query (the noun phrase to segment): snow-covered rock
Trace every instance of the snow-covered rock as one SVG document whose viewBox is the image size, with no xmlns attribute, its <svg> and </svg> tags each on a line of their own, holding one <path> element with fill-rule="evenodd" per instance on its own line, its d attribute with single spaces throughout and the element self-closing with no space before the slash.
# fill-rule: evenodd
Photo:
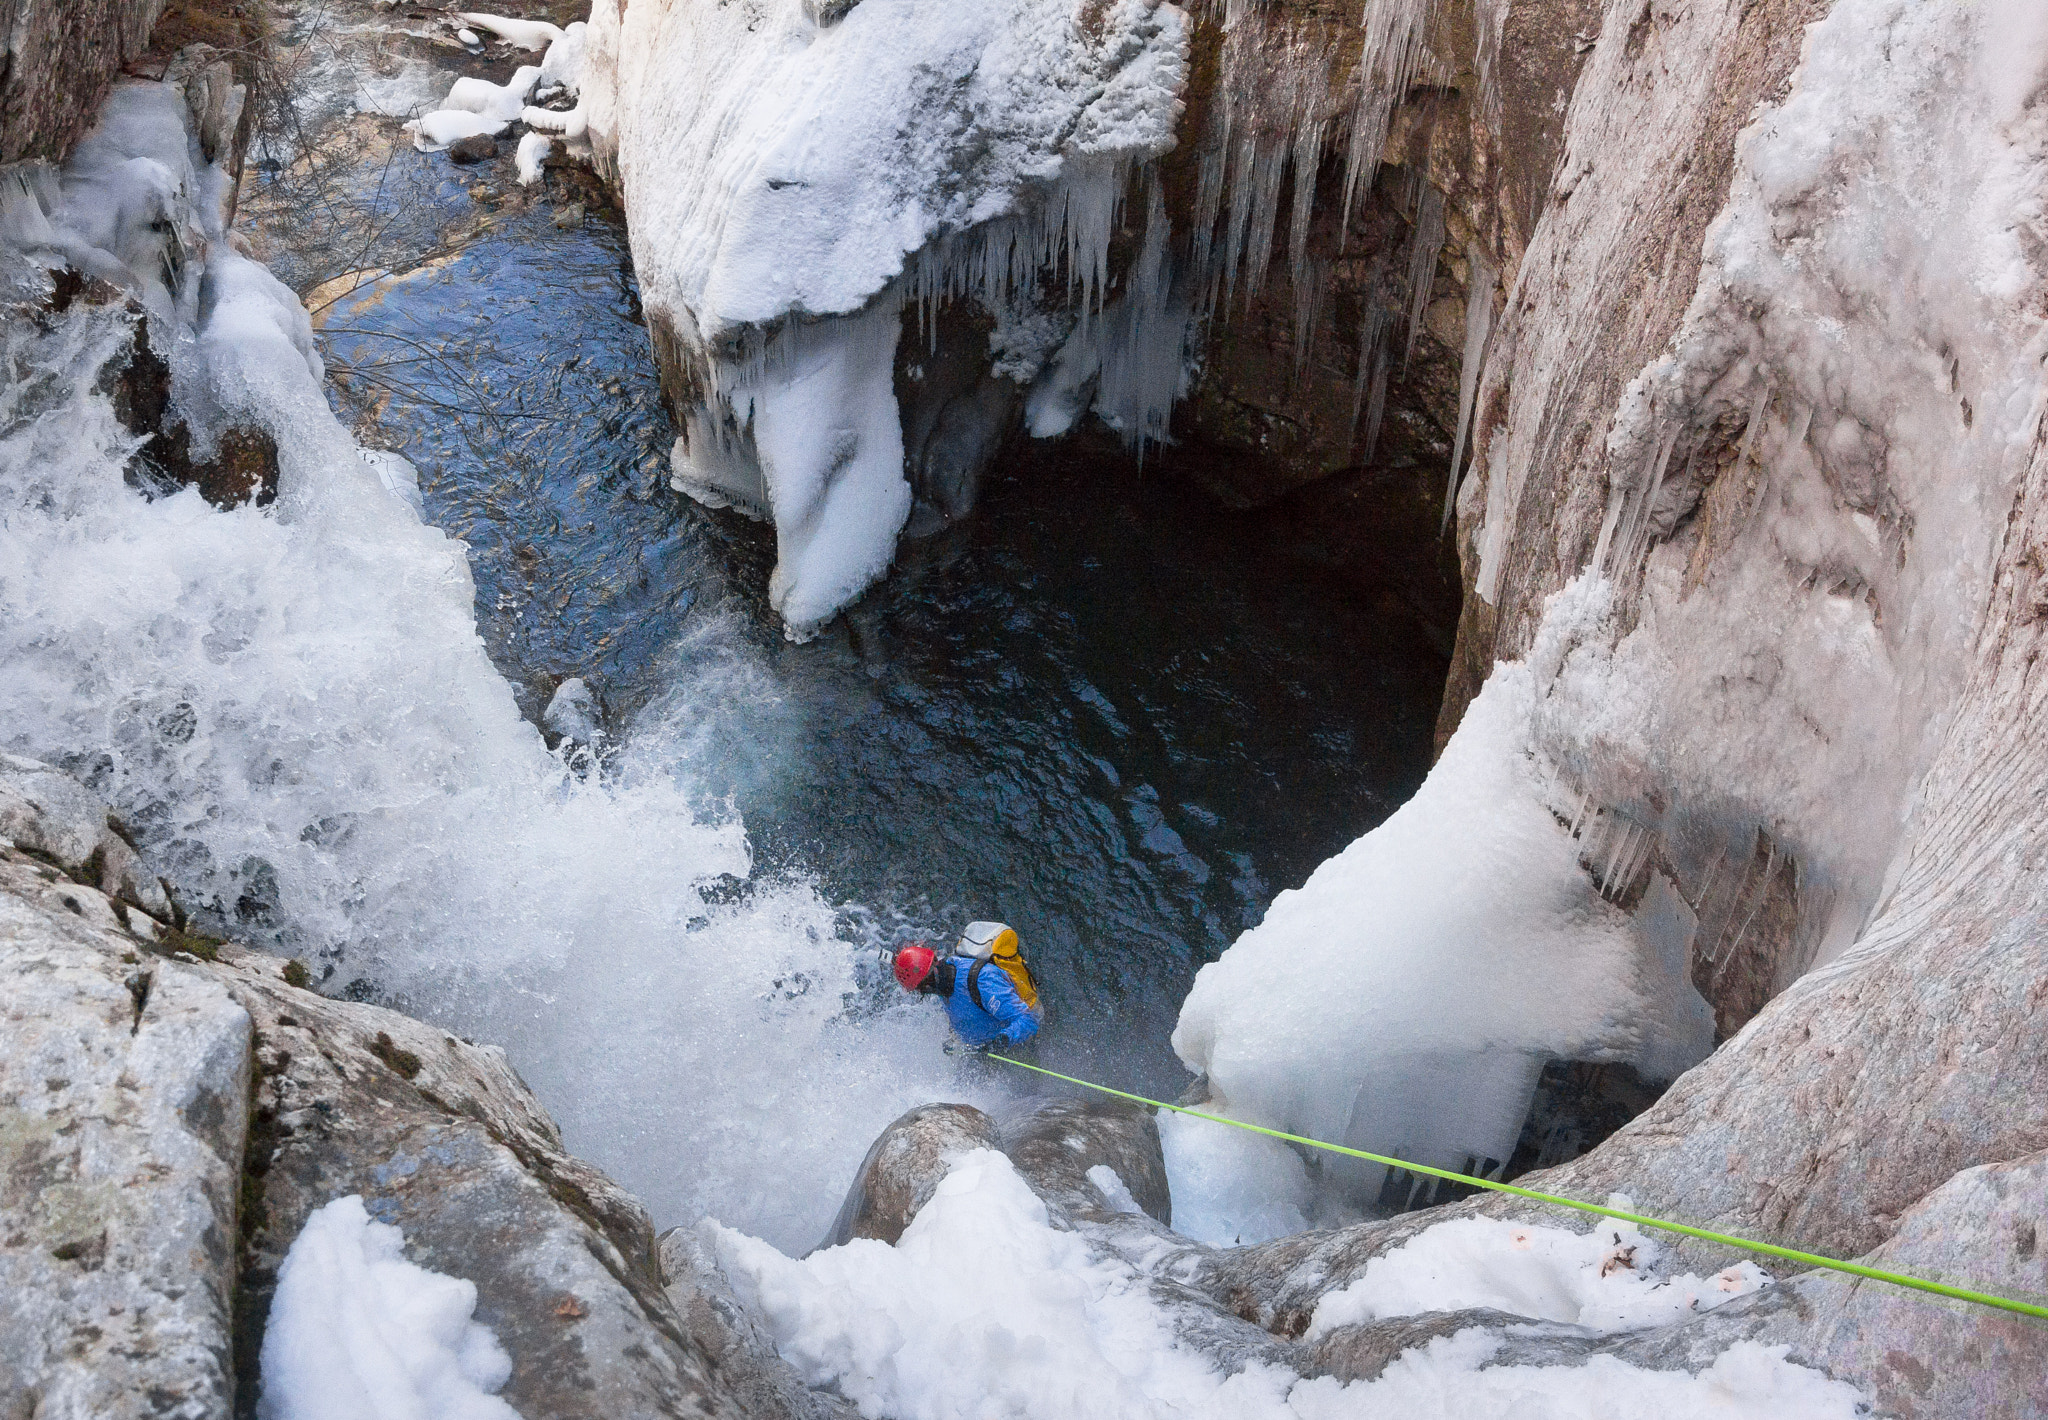
<svg viewBox="0 0 2048 1420">
<path fill-rule="evenodd" d="M 1186 65 L 1186 19 L 1161 0 L 1123 0 L 1079 10 L 1058 0 L 963 6 L 932 0 L 870 0 L 824 21 L 788 4 L 746 0 L 730 6 L 596 7 L 591 20 L 582 99 L 594 148 L 622 185 L 637 267 L 665 383 L 685 422 L 674 471 L 678 486 L 717 503 L 733 503 L 776 522 L 780 557 L 771 599 L 796 635 L 813 630 L 885 571 L 912 505 L 893 378 L 903 302 L 971 291 L 993 308 L 1027 299 L 1043 274 L 1066 283 L 1083 309 L 1101 303 L 1113 220 L 1130 164 L 1171 148 Z"/>
<path fill-rule="evenodd" d="M 1753 1276 L 1724 1288 L 1685 1277 L 1659 1291 L 1648 1244 L 1627 1257 L 1603 1236 L 1501 1225 L 1490 1246 L 1512 1258 L 1519 1238 L 1538 1256 L 1540 1279 L 1481 1267 L 1475 1289 L 1381 1293 L 1390 1314 L 1411 1320 L 1438 1303 L 1509 1302 L 1520 1314 L 1464 1312 L 1465 1325 L 1401 1353 L 1370 1377 L 1342 1378 L 1310 1363 L 1316 1347 L 1263 1335 L 1224 1305 L 1203 1299 L 1183 1282 L 1192 1253 L 1139 1214 L 1106 1211 L 1108 1223 L 1077 1218 L 1046 1198 L 1003 1153 L 985 1147 L 962 1153 L 895 1245 L 860 1238 L 792 1260 L 756 1240 L 706 1222 L 699 1245 L 797 1372 L 814 1385 L 830 1385 L 870 1413 L 924 1416 L 972 1413 L 992 1405 L 1017 1416 L 1072 1417 L 1477 1415 L 1505 1417 L 1712 1413 L 1740 1416 L 1852 1417 L 1862 1409 L 1856 1390 L 1749 1338 L 1722 1345 L 1711 1359 L 1685 1368 L 1639 1365 L 1582 1349 L 1598 1329 L 1533 1325 L 1544 1301 L 1525 1301 L 1518 1280 L 1561 1297 L 1570 1292 L 1638 1339 L 1695 1322 L 1694 1302 L 1730 1301 L 1756 1286 Z M 1409 1249 L 1453 1259 L 1473 1240 L 1422 1234 Z M 1529 1352 L 1551 1331 L 1561 1336 L 1552 1356 L 1502 1356 L 1512 1343 Z M 1355 1291 L 1332 1300 L 1358 1305 Z"/>
<path fill-rule="evenodd" d="M 263 1393 L 256 1408 L 260 1420 L 351 1420 L 360 1415 L 422 1414 L 476 1420 L 518 1420 L 517 1413 L 496 1396 L 511 1374 L 511 1360 L 490 1329 L 473 1319 L 478 1295 L 473 1283 L 427 1270 L 405 1259 L 402 1231 L 370 1219 L 361 1197 L 352 1195 L 327 1204 L 308 1217 L 279 1271 L 263 1343 Z"/>
<path fill-rule="evenodd" d="M 1000 1136 L 994 1121 L 977 1108 L 962 1104 L 927 1104 L 907 1112 L 876 1137 L 849 1188 L 843 1205 L 821 1246 L 836 1246 L 858 1237 L 894 1244 L 949 1171 L 952 1159 L 973 1149 L 997 1146 Z"/>
</svg>

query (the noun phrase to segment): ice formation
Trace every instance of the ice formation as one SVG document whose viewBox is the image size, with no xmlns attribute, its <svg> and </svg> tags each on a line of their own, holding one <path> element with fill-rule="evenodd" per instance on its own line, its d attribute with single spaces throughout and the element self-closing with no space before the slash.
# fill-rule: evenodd
<svg viewBox="0 0 2048 1420">
<path fill-rule="evenodd" d="M 1381 159 L 1392 111 L 1420 69 L 1435 0 L 1390 0 L 1367 7 L 1359 51 L 1333 43 L 1328 23 L 1264 15 L 1251 0 L 1219 0 L 1202 8 L 1220 24 L 1222 73 L 1203 133 L 1192 221 L 1174 231 L 1149 162 L 1175 144 L 1192 21 L 1162 0 L 1122 0 L 1081 8 L 1056 0 L 1010 0 L 975 6 L 903 0 L 824 8 L 752 0 L 732 5 L 593 12 L 586 112 L 599 155 L 621 174 L 643 284 L 673 395 L 689 409 L 674 465 L 678 488 L 775 520 L 785 565 L 779 609 L 800 636 L 886 569 L 897 534 L 881 507 L 908 504 L 879 474 L 882 450 L 866 448 L 859 463 L 879 504 L 845 527 L 808 520 L 814 468 L 833 465 L 851 419 L 805 410 L 817 423 L 797 477 L 796 518 L 784 513 L 779 474 L 755 447 L 753 422 L 781 388 L 784 367 L 843 339 L 839 319 L 882 303 L 916 311 L 922 333 L 939 304 L 967 301 L 993 319 L 988 367 L 1027 388 L 1025 427 L 1048 438 L 1094 413 L 1135 445 L 1166 439 L 1208 317 L 1265 287 L 1292 173 L 1287 256 L 1295 293 L 1297 366 L 1305 367 L 1328 291 L 1330 262 L 1311 258 L 1306 244 L 1322 153 L 1342 149 L 1346 216 Z M 1370 299 L 1360 344 L 1359 389 L 1368 449 L 1377 430 L 1398 315 L 1413 347 L 1444 235 L 1441 196 L 1418 180 L 1411 194 L 1418 217 L 1399 309 Z M 1145 230 L 1139 250 L 1111 282 L 1108 243 L 1126 203 Z M 946 517 L 964 500 L 947 487 L 918 490 Z M 1475 322 L 1491 316 L 1491 287 L 1474 295 Z"/>
<path fill-rule="evenodd" d="M 1043 278 L 1078 290 L 1084 313 L 1102 303 L 1107 248 L 1129 167 L 1172 146 L 1186 61 L 1185 17 L 1160 0 L 1113 0 L 1082 15 L 1063 0 L 1015 0 L 966 7 L 943 0 L 870 0 L 825 26 L 794 6 L 751 0 L 736 5 L 594 10 L 583 103 L 599 150 L 623 177 L 644 300 L 691 393 L 676 471 L 678 486 L 774 517 L 781 556 L 773 602 L 799 635 L 828 617 L 886 570 L 911 503 L 899 436 L 880 427 L 897 421 L 891 363 L 901 302 L 970 292 L 994 309 L 1025 301 Z"/>
<path fill-rule="evenodd" d="M 529 132 L 522 136 L 516 150 L 515 159 L 517 180 L 523 186 L 531 186 L 541 180 L 546 160 L 552 150 L 552 141 L 545 135 L 538 132 Z"/>
<path fill-rule="evenodd" d="M 479 15 L 464 16 L 526 49 L 547 48 L 541 65 L 520 66 L 503 86 L 470 76 L 457 78 L 438 108 L 406 123 L 420 151 L 437 152 L 464 138 L 479 135 L 497 136 L 519 121 L 534 130 L 522 136 L 516 154 L 516 174 L 522 186 L 531 186 L 540 179 L 543 163 L 551 148 L 550 133 L 562 139 L 576 153 L 586 156 L 582 106 L 563 111 L 528 105 L 529 98 L 548 100 L 559 94 L 577 95 L 584 65 L 588 25 L 579 21 L 561 29 L 550 24 Z"/>
<path fill-rule="evenodd" d="M 1261 1134 L 1178 1113 L 1161 1110 L 1157 1119 L 1165 1165 L 1170 1179 L 1175 1231 L 1215 1246 L 1251 1245 L 1308 1229 L 1313 1202 L 1311 1180 L 1302 1161 L 1288 1144 Z"/>
<path fill-rule="evenodd" d="M 1847 1420 L 1859 1412 L 1856 1391 L 1785 1360 L 1783 1349 L 1738 1342 L 1701 1373 L 1641 1370 L 1603 1355 L 1572 1367 L 1488 1366 L 1500 1337 L 1474 1329 L 1407 1351 L 1370 1383 L 1302 1378 L 1281 1366 L 1255 1361 L 1229 1376 L 1176 1335 L 1172 1315 L 1153 1297 L 1152 1279 L 1078 1233 L 1062 1230 L 1002 1154 L 978 1149 L 961 1157 L 895 1246 L 861 1239 L 796 1260 L 738 1232 L 706 1223 L 705 1236 L 743 1300 L 765 1320 L 780 1351 L 812 1385 L 833 1385 L 865 1413 L 928 1420 L 997 1414 L 1053 1420 L 1210 1417 L 1214 1420 L 1326 1420 L 1423 1416 L 1498 1417 L 1502 1420 L 1684 1414 Z M 1616 1300 L 1587 1308 L 1611 1316 L 1658 1314 L 1621 1280 L 1611 1277 Z M 1544 1242 L 1560 1277 L 1580 1240 Z M 1447 1252 L 1470 1241 L 1447 1244 L 1425 1235 L 1410 1247 Z M 1520 1279 L 1511 1277 L 1483 1296 L 1501 1301 Z M 1516 1251 L 1510 1229 L 1496 1244 L 1506 1254 Z M 1431 1301 L 1452 1295 L 1447 1288 L 1413 1295 Z M 1374 1294 L 1397 1315 L 1390 1287 Z M 1701 1295 L 1723 1301 L 1736 1294 L 1707 1288 Z"/>
<path fill-rule="evenodd" d="M 196 160 L 174 89 L 123 84 L 64 175 L 17 170 L 0 203 L 8 259 L 69 260 L 143 300 L 198 448 L 223 427 L 262 427 L 278 445 L 280 497 L 272 507 L 216 511 L 190 489 L 152 498 L 126 481 L 137 440 L 118 423 L 102 378 L 130 347 L 135 317 L 85 300 L 44 321 L 9 320 L 0 335 L 10 372 L 0 414 L 0 747 L 69 765 L 116 805 L 152 863 L 201 922 L 342 970 L 333 988 L 362 976 L 459 1033 L 502 1043 L 561 1122 L 569 1144 L 630 1186 L 664 1224 L 712 1213 L 794 1249 L 816 1241 L 874 1135 L 910 1105 L 957 1091 L 937 1053 L 943 1025 L 909 1008 L 867 1003 L 831 906 L 803 884 L 763 883 L 742 903 L 707 901 L 700 883 L 751 869 L 742 827 L 672 772 L 680 737 L 757 704 L 745 635 L 707 619 L 698 634 L 732 638 L 718 678 L 678 687 L 675 714 L 618 751 L 603 775 L 580 776 L 547 750 L 483 650 L 463 546 L 418 520 L 405 471 L 387 455 L 368 459 L 330 412 L 306 315 L 290 292 L 230 247 L 219 224 L 223 175 Z"/>
<path fill-rule="evenodd" d="M 1708 233 L 1699 287 L 1671 348 L 1624 391 L 1607 444 L 1611 494 L 1596 556 L 1631 599 L 1633 631 L 1587 647 L 1564 665 L 1542 728 L 1547 752 L 1596 800 L 1629 806 L 1644 781 L 1675 801 L 1716 805 L 1726 818 L 1761 827 L 1800 864 L 1802 959 L 1824 963 L 1842 953 L 1867 924 L 1908 834 L 1914 794 L 1963 696 L 2012 497 L 2043 417 L 2039 365 L 2048 331 L 2016 293 L 2039 286 L 2031 231 L 2044 207 L 2043 112 L 2024 98 L 2044 77 L 2040 7 L 1997 2 L 1959 14 L 1899 0 L 1844 0 L 1812 31 L 1790 94 L 1742 134 L 1727 205 Z M 1735 467 L 1715 491 L 1715 575 L 1692 587 L 1693 550 L 1669 542 L 1675 521 L 1701 501 L 1717 428 L 1730 431 Z M 1480 588 L 1499 586 L 1502 532 L 1516 487 L 1491 476 Z M 1728 737 L 1719 726 L 1738 717 L 1746 733 Z"/>
<path fill-rule="evenodd" d="M 1787 95 L 1742 133 L 1727 205 L 1707 233 L 1699 289 L 1670 350 L 1627 388 L 1606 447 L 1610 497 L 1588 570 L 1549 607 L 1526 659 L 1499 667 L 1413 804 L 1326 865 L 1196 981 L 1175 1042 L 1224 1102 L 1257 1120 L 1433 1162 L 1504 1157 L 1532 1071 L 1546 1054 L 1629 1060 L 1666 1076 L 1712 1041 L 1685 976 L 1740 949 L 1761 897 L 1753 878 L 1794 862 L 1798 918 L 1783 956 L 1791 973 L 1848 951 L 1882 899 L 1913 817 L 1914 791 L 1961 697 L 2013 490 L 2041 425 L 2043 325 L 2016 292 L 2032 289 L 2026 233 L 2042 212 L 2041 106 L 2026 107 L 2044 72 L 2039 7 L 1982 6 L 1968 15 L 1900 0 L 1843 0 L 1813 29 Z M 1461 497 L 1479 561 L 1476 593 L 1498 604 L 1544 408 L 1596 332 L 1563 324 L 1518 330 L 1520 380 Z M 1474 312 L 1467 347 L 1483 350 L 1490 333 Z"/>
<path fill-rule="evenodd" d="M 467 24 L 494 34 L 507 43 L 527 51 L 545 50 L 564 36 L 564 29 L 549 22 L 507 17 L 482 12 L 460 12 L 456 17 Z"/>
<path fill-rule="evenodd" d="M 511 121 L 464 109 L 445 109 L 429 113 L 405 125 L 413 133 L 415 146 L 422 152 L 438 152 L 466 138 L 477 136 L 496 136 L 510 126 Z"/>
<path fill-rule="evenodd" d="M 262 1343 L 259 1420 L 519 1420 L 516 1412 L 495 1394 L 511 1376 L 512 1362 L 491 1331 L 473 1319 L 477 1296 L 475 1283 L 426 1270 L 404 1259 L 401 1229 L 371 1220 L 360 1196 L 351 1195 L 324 1205 L 308 1217 L 279 1271 Z"/>
<path fill-rule="evenodd" d="M 1551 1058 L 1632 1060 L 1667 1078 L 1712 1048 L 1712 1021 L 1682 969 L 1602 893 L 1580 863 L 1580 847 L 1557 810 L 1557 789 L 1530 745 L 1542 676 L 1605 605 L 1605 585 L 1591 578 L 1562 595 L 1552 610 L 1550 635 L 1532 662 L 1498 666 L 1417 795 L 1388 819 L 1317 870 L 1300 889 L 1279 894 L 1262 923 L 1196 976 L 1173 1039 L 1182 1060 L 1208 1078 L 1212 1100 L 1253 1121 L 1438 1167 L 1491 1170 L 1511 1158 L 1540 1068 Z M 1329 1166 L 1356 1202 L 1371 1203 L 1383 1181 L 1380 1167 L 1343 1159 Z"/>
<path fill-rule="evenodd" d="M 541 66 L 521 66 L 507 83 L 500 85 L 475 77 L 457 78 L 444 102 L 444 109 L 468 111 L 508 122 L 519 117 L 542 72 Z"/>
</svg>

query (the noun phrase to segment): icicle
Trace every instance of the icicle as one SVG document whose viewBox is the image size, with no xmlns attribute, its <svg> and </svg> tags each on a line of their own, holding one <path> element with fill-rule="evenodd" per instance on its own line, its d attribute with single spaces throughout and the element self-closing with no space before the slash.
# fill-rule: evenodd
<svg viewBox="0 0 2048 1420">
<path fill-rule="evenodd" d="M 1292 282 L 1294 301 L 1294 378 L 1298 383 L 1307 372 L 1321 316 L 1321 308 L 1330 288 L 1331 264 L 1327 258 L 1310 257 L 1296 270 Z"/>
<path fill-rule="evenodd" d="M 1374 456 L 1384 414 L 1391 362 L 1389 353 L 1384 346 L 1375 353 L 1373 373 L 1367 406 L 1365 433 L 1364 461 L 1370 463 Z"/>
<path fill-rule="evenodd" d="M 1296 133 L 1292 152 L 1293 189 L 1289 231 L 1290 261 L 1292 280 L 1298 292 L 1309 278 L 1307 249 L 1317 185 L 1317 178 L 1327 125 L 1318 120 L 1304 122 Z"/>
<path fill-rule="evenodd" d="M 1475 15 L 1477 33 L 1476 58 L 1479 75 L 1480 113 L 1488 129 L 1497 135 L 1501 126 L 1500 62 L 1505 23 L 1510 0 L 1476 0 Z"/>
<path fill-rule="evenodd" d="M 1738 451 L 1736 466 L 1739 470 L 1748 463 L 1770 398 L 1770 388 L 1766 383 L 1759 387 L 1753 402 Z"/>
<path fill-rule="evenodd" d="M 1104 316 L 1105 338 L 1095 408 L 1121 435 L 1127 445 L 1142 450 L 1146 443 L 1166 441 L 1172 408 L 1183 392 L 1186 372 L 1186 350 L 1193 312 L 1175 291 L 1170 256 L 1171 225 L 1156 172 L 1148 180 L 1146 230 L 1140 254 L 1127 274 L 1117 310 Z"/>
<path fill-rule="evenodd" d="M 1445 231 L 1443 195 L 1435 187 L 1424 180 L 1417 208 L 1417 214 L 1412 240 L 1409 269 L 1409 304 L 1407 337 L 1403 357 L 1404 370 L 1410 359 L 1422 329 Z"/>
<path fill-rule="evenodd" d="M 1497 275 L 1485 261 L 1479 246 L 1474 242 L 1467 245 L 1468 279 L 1465 342 L 1462 358 L 1459 392 L 1459 416 L 1439 535 L 1448 530 L 1453 515 L 1462 462 L 1487 341 L 1491 331 L 1493 311 L 1493 288 Z"/>
<path fill-rule="evenodd" d="M 1366 294 L 1358 344 L 1358 363 L 1354 383 L 1348 442 L 1355 444 L 1360 414 L 1376 370 L 1382 368 L 1386 333 L 1391 321 L 1390 311 L 1377 299 L 1378 269 L 1376 264 L 1366 280 Z M 1377 440 L 1377 418 L 1376 414 L 1368 444 Z"/>
</svg>

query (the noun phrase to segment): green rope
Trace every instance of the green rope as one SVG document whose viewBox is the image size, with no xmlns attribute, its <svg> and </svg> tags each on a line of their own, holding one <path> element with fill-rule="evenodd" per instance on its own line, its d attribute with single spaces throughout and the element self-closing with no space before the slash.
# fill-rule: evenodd
<svg viewBox="0 0 2048 1420">
<path fill-rule="evenodd" d="M 2040 1319 L 2048 1320 L 2048 1306 L 2044 1306 L 1718 1232 L 1650 1217 L 1488 1179 L 1471 1176 L 1309 1138 L 1140 1096 L 991 1053 L 990 1059 L 1141 1104 L 1169 1110 L 1308 1146 L 1427 1176 L 1563 1207 L 1744 1250 Z"/>
</svg>

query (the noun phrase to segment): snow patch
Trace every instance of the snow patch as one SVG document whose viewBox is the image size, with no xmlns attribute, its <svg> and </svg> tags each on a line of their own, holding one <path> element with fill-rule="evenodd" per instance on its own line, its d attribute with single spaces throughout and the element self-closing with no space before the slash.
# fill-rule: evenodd
<svg viewBox="0 0 2048 1420">
<path fill-rule="evenodd" d="M 477 1298 L 475 1283 L 424 1269 L 404 1259 L 401 1229 L 371 1220 L 359 1194 L 328 1202 L 309 1216 L 280 1268 L 262 1345 L 259 1420 L 518 1420 L 517 1412 L 495 1394 L 511 1376 L 512 1362 L 491 1331 L 473 1319 Z"/>
<path fill-rule="evenodd" d="M 1137 1202 L 1117 1172 L 1107 1164 L 1096 1164 L 1087 1169 L 1085 1176 L 1103 1197 L 1113 1211 L 1121 1213 L 1142 1213 L 1143 1209 Z"/>
<path fill-rule="evenodd" d="M 1631 1224 L 1605 1220 L 1586 1233 L 1486 1218 L 1458 1218 L 1434 1225 L 1404 1245 L 1369 1262 L 1362 1277 L 1344 1288 L 1324 1295 L 1313 1313 L 1307 1337 L 1310 1341 L 1338 1327 L 1393 1317 L 1484 1308 L 1524 1317 L 1579 1326 L 1603 1334 L 1642 1330 L 1679 1321 L 1767 1286 L 1770 1280 L 1754 1263 L 1743 1262 L 1710 1277 L 1660 1274 L 1663 1246 Z M 1628 1211 L 1630 1201 L 1617 1195 L 1609 1204 Z"/>
<path fill-rule="evenodd" d="M 1639 1370 L 1604 1355 L 1573 1367 L 1487 1366 L 1500 1338 L 1473 1329 L 1403 1354 L 1375 1381 L 1304 1380 L 1283 1367 L 1257 1361 L 1228 1376 L 1180 1339 L 1145 1274 L 1078 1234 L 1053 1227 L 1046 1209 L 1002 1154 L 983 1149 L 964 1153 L 895 1246 L 860 1239 L 795 1260 L 744 1234 L 706 1222 L 702 1234 L 744 1304 L 764 1319 L 780 1352 L 811 1385 L 834 1387 L 868 1415 L 937 1420 L 996 1415 L 1062 1420 L 1345 1420 L 1498 1417 L 1502 1420 L 1696 1414 L 1775 1420 L 1851 1420 L 1860 1399 L 1854 1390 L 1785 1360 L 1785 1349 L 1738 1343 L 1699 1375 Z"/>
</svg>

